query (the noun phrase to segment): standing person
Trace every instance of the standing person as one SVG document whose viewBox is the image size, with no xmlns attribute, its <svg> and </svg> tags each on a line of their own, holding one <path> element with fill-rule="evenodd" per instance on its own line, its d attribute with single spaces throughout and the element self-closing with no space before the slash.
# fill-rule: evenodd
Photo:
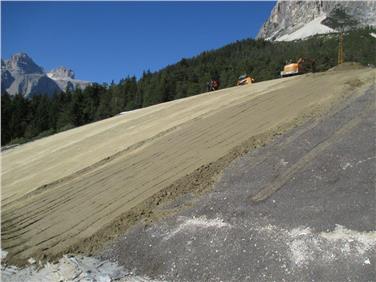
<svg viewBox="0 0 376 282">
<path fill-rule="evenodd" d="M 220 86 L 220 82 L 219 79 L 214 80 L 216 81 L 216 89 L 214 90 L 218 90 Z"/>
<path fill-rule="evenodd" d="M 207 91 L 210 92 L 212 88 L 211 83 L 212 81 L 211 80 L 207 82 Z"/>
</svg>

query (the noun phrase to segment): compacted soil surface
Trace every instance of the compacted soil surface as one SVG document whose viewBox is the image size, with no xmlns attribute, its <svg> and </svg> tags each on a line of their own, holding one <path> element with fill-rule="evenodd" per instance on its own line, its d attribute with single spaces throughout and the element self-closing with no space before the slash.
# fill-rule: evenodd
<svg viewBox="0 0 376 282">
<path fill-rule="evenodd" d="M 140 223 L 131 228 L 103 251 L 101 258 L 118 263 L 134 275 L 166 281 L 374 281 L 376 276 L 376 205 L 375 177 L 376 165 L 376 89 L 374 84 L 360 96 L 355 95 L 331 111 L 328 115 L 309 121 L 291 130 L 264 147 L 253 150 L 232 162 L 225 169 L 220 179 L 211 191 L 199 197 L 188 194 L 159 208 L 168 210 L 183 204 L 188 207 L 168 218 L 152 224 Z"/>
<path fill-rule="evenodd" d="M 252 213 L 268 215 L 275 214 L 274 221 L 260 216 L 258 224 L 267 228 L 283 228 L 278 234 L 284 237 L 303 225 L 307 234 L 329 234 L 334 230 L 341 232 L 367 232 L 366 215 L 356 208 L 348 208 L 354 215 L 352 225 L 334 219 L 343 215 L 342 209 L 350 204 L 345 196 L 331 207 L 337 210 L 327 214 L 325 207 L 331 202 L 337 186 L 346 177 L 353 188 L 369 187 L 370 182 L 359 173 L 359 182 L 349 173 L 372 163 L 372 154 L 359 152 L 337 161 L 343 174 L 326 178 L 325 171 L 333 167 L 331 154 L 352 153 L 351 143 L 366 150 L 366 139 L 375 132 L 364 124 L 373 112 L 374 99 L 375 69 L 357 68 L 273 80 L 240 87 L 229 88 L 121 114 L 115 117 L 64 132 L 10 149 L 2 152 L 1 227 L 1 247 L 8 252 L 5 262 L 22 265 L 31 257 L 38 259 L 55 259 L 66 253 L 93 254 L 136 223 L 141 221 L 150 225 L 166 218 L 172 218 L 187 209 L 185 202 L 199 199 L 212 188 L 214 182 L 219 179 L 223 171 L 233 160 L 257 147 L 270 143 L 283 133 L 310 122 L 315 123 L 338 110 L 343 105 L 357 99 L 368 99 L 363 108 L 351 119 L 343 124 L 340 117 L 331 132 L 316 133 L 308 130 L 306 134 L 312 134 L 312 140 L 307 137 L 307 148 L 303 148 L 304 137 L 297 137 L 287 145 L 281 145 L 280 150 L 286 149 L 278 160 L 272 158 L 277 154 L 265 152 L 271 159 L 255 166 L 260 172 L 239 173 L 239 184 L 234 179 L 227 186 L 225 174 L 217 188 L 235 199 L 231 202 L 225 199 L 209 213 L 200 212 L 187 214 L 175 231 L 171 231 L 165 240 L 175 240 L 192 224 L 214 220 L 213 224 L 226 231 L 217 239 L 225 242 L 222 249 L 209 248 L 214 262 L 228 252 L 226 243 L 239 250 L 239 260 L 258 270 L 268 265 L 256 263 L 261 251 L 257 246 L 243 253 L 243 248 L 234 236 L 238 237 L 252 226 L 245 218 L 257 220 Z M 200 257 L 205 248 L 197 248 L 194 241 L 185 239 L 179 244 L 180 248 L 189 247 L 198 250 L 196 262 L 203 267 L 203 260 L 208 261 L 210 255 Z M 140 257 L 136 255 L 131 265 L 156 276 L 166 270 L 159 265 L 147 270 L 138 265 Z M 304 223 L 304 218 L 311 218 L 312 213 L 327 216 L 327 224 Z M 268 164 L 280 172 L 269 175 L 261 167 Z M 360 140 L 351 139 L 340 147 L 335 144 L 350 135 Z M 297 263 L 303 265 L 316 260 L 313 252 L 313 259 L 297 259 Z M 323 174 L 303 174 L 309 166 Z M 119 258 L 127 264 L 133 250 Z M 320 183 L 325 180 L 329 183 L 324 193 L 313 189 L 325 189 Z M 182 273 L 189 280 L 195 280 L 194 272 Z M 233 267 L 226 270 L 234 271 L 241 266 L 231 258 Z M 269 200 L 273 195 L 282 197 L 275 204 Z M 160 250 L 152 248 L 143 255 L 148 256 Z M 324 197 L 320 205 L 315 204 L 314 197 Z M 292 214 L 298 218 L 295 225 L 282 219 L 294 220 Z M 218 277 L 225 277 L 220 273 L 227 268 L 218 266 Z M 263 260 L 279 259 L 270 253 Z M 258 235 L 268 241 L 270 232 Z M 363 212 L 370 212 L 368 206 L 363 206 Z M 355 190 L 350 190 L 351 196 L 358 194 Z M 288 215 L 278 208 L 287 208 Z M 303 186 L 303 179 L 311 184 Z M 356 204 L 357 198 L 352 198 L 351 203 Z M 296 213 L 288 209 L 297 207 Z M 256 252 L 252 257 L 248 251 Z M 295 200 L 301 196 L 303 201 Z M 280 225 L 275 226 L 278 218 Z"/>
</svg>

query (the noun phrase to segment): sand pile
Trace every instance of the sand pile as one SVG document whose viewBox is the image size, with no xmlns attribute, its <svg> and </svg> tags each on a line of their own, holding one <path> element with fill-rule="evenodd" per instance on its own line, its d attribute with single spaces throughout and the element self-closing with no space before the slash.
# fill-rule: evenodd
<svg viewBox="0 0 376 282">
<path fill-rule="evenodd" d="M 345 62 L 345 63 L 338 65 L 328 70 L 329 71 L 342 71 L 357 70 L 366 68 L 365 66 L 359 63 L 355 62 Z"/>
</svg>

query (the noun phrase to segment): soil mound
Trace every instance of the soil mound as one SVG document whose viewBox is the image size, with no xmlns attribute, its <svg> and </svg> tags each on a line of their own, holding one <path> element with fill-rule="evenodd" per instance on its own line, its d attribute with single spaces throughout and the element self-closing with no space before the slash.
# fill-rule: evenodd
<svg viewBox="0 0 376 282">
<path fill-rule="evenodd" d="M 367 68 L 361 64 L 357 62 L 347 62 L 342 64 L 341 64 L 334 67 L 328 70 L 329 71 L 342 71 L 355 70 Z"/>
</svg>

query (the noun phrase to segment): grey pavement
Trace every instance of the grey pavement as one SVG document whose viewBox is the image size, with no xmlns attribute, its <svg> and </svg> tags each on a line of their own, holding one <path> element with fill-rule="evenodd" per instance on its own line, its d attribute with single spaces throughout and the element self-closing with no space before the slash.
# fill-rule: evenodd
<svg viewBox="0 0 376 282">
<path fill-rule="evenodd" d="M 212 191 L 194 201 L 191 208 L 149 226 L 137 224 L 102 254 L 104 258 L 117 261 L 133 274 L 169 281 L 376 281 L 376 239 L 375 222 L 376 214 L 375 201 L 376 149 L 375 140 L 376 134 L 375 87 L 344 105 L 331 115 L 319 121 L 310 121 L 280 137 L 269 145 L 255 150 L 232 162 Z"/>
</svg>

